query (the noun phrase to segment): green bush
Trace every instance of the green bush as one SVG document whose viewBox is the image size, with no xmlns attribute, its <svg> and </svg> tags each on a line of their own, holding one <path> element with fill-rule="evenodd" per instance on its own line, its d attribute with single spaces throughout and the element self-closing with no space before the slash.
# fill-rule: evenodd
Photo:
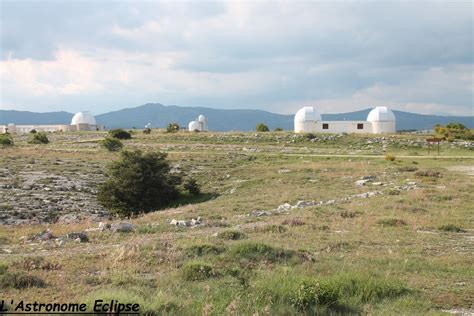
<svg viewBox="0 0 474 316">
<path fill-rule="evenodd" d="M 190 179 L 188 179 L 184 185 L 184 187 L 190 194 L 195 195 L 199 195 L 201 192 L 200 187 L 196 180 L 192 178 Z"/>
<path fill-rule="evenodd" d="M 48 144 L 49 142 L 49 140 L 45 132 L 39 132 L 37 133 L 31 134 L 32 136 L 29 141 L 30 144 Z"/>
<path fill-rule="evenodd" d="M 122 129 L 113 129 L 108 132 L 109 136 L 113 138 L 125 140 L 126 139 L 131 139 L 132 137 L 131 133 L 126 131 Z"/>
<path fill-rule="evenodd" d="M 120 139 L 108 137 L 101 141 L 101 146 L 108 150 L 109 151 L 113 152 L 121 150 L 123 146 L 123 143 L 119 140 Z"/>
<path fill-rule="evenodd" d="M 256 125 L 256 131 L 259 132 L 268 132 L 269 130 L 269 129 L 267 125 L 263 123 L 260 123 Z"/>
<path fill-rule="evenodd" d="M 144 134 L 151 134 L 151 129 L 149 128 L 145 128 L 143 131 Z"/>
<path fill-rule="evenodd" d="M 179 124 L 177 123 L 169 123 L 166 129 L 166 132 L 169 133 L 174 133 L 179 131 L 180 129 Z"/>
<path fill-rule="evenodd" d="M 0 288 L 9 288 L 22 289 L 32 287 L 45 287 L 45 282 L 41 279 L 35 276 L 28 274 L 17 272 L 11 273 L 5 272 L 0 277 Z"/>
<path fill-rule="evenodd" d="M 31 129 L 29 133 L 34 134 L 38 132 L 34 129 L 32 129 L 32 131 Z"/>
<path fill-rule="evenodd" d="M 465 230 L 455 225 L 451 224 L 446 224 L 438 227 L 438 230 L 446 232 L 458 232 L 456 233 L 466 232 Z"/>
<path fill-rule="evenodd" d="M 287 250 L 279 248 L 275 248 L 271 246 L 262 243 L 250 242 L 245 242 L 238 244 L 234 245 L 229 251 L 231 255 L 237 258 L 241 258 L 246 259 L 252 261 L 261 261 L 278 262 L 285 261 L 294 257 L 295 253 L 294 251 Z"/>
<path fill-rule="evenodd" d="M 283 128 L 278 127 L 273 130 L 276 132 L 283 131 Z"/>
<path fill-rule="evenodd" d="M 198 262 L 192 262 L 184 265 L 181 270 L 183 278 L 188 281 L 198 281 L 207 279 L 213 277 L 217 276 L 217 274 L 213 267 L 207 264 Z"/>
<path fill-rule="evenodd" d="M 225 231 L 218 233 L 217 237 L 221 239 L 230 240 L 238 240 L 246 238 L 245 234 L 241 232 L 237 231 Z"/>
<path fill-rule="evenodd" d="M 11 135 L 7 133 L 3 134 L 0 134 L 0 145 L 5 146 L 13 146 L 14 144 L 14 143 L 13 139 Z"/>
<path fill-rule="evenodd" d="M 199 257 L 207 255 L 217 255 L 225 251 L 225 248 L 208 244 L 203 244 L 199 245 L 194 245 L 189 247 L 184 250 L 185 254 L 189 257 Z"/>
<path fill-rule="evenodd" d="M 106 175 L 107 179 L 104 183 L 99 186 L 97 198 L 100 204 L 114 212 L 121 217 L 125 217 L 153 211 L 164 207 L 179 197 L 179 193 L 177 186 L 180 182 L 180 177 L 175 175 L 170 174 L 170 168 L 166 158 L 166 154 L 158 152 L 150 152 L 144 153 L 138 149 L 134 151 L 122 151 L 119 160 L 112 162 L 108 167 Z"/>
<path fill-rule="evenodd" d="M 338 299 L 338 295 L 336 291 L 327 285 L 314 281 L 313 282 L 307 281 L 303 281 L 291 295 L 290 298 L 290 302 L 292 306 L 301 311 L 307 310 L 311 307 L 318 305 L 323 305 L 328 306 L 332 305 L 336 303 Z"/>
</svg>

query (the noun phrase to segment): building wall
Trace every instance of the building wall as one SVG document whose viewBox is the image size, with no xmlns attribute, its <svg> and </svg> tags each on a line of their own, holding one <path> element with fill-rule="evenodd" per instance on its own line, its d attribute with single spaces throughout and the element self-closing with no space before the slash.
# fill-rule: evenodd
<svg viewBox="0 0 474 316">
<path fill-rule="evenodd" d="M 66 124 L 60 125 L 20 125 L 10 124 L 8 125 L 0 125 L 0 133 L 4 133 L 8 131 L 10 133 L 28 133 L 33 129 L 39 132 L 60 132 L 81 131 L 91 131 L 102 130 L 104 129 L 103 125 L 91 125 L 87 124 L 67 125 Z"/>
<path fill-rule="evenodd" d="M 395 133 L 396 131 L 396 122 L 392 122 L 372 122 L 373 129 L 373 133 L 377 134 L 386 133 Z"/>
<path fill-rule="evenodd" d="M 312 132 L 317 133 L 370 133 L 374 134 L 391 133 L 396 133 L 396 122 L 380 122 L 358 121 L 307 121 L 303 123 L 295 123 L 295 133 L 308 133 Z M 362 123 L 362 127 L 360 130 L 357 126 Z"/>
</svg>

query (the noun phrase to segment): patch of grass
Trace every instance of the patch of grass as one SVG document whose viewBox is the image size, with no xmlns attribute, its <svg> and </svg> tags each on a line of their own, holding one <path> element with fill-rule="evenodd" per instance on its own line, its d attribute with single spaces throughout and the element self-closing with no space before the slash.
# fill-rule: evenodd
<svg viewBox="0 0 474 316">
<path fill-rule="evenodd" d="M 452 196 L 446 195 L 438 195 L 436 196 L 431 196 L 430 199 L 435 202 L 439 202 L 450 201 L 452 200 Z"/>
<path fill-rule="evenodd" d="M 12 138 L 10 134 L 6 134 L 0 134 L 0 145 L 3 146 L 7 147 L 8 146 L 13 146 L 14 144 L 13 138 Z"/>
<path fill-rule="evenodd" d="M 438 230 L 446 232 L 450 232 L 463 233 L 467 231 L 465 230 L 460 227 L 453 224 L 446 224 L 438 227 Z"/>
<path fill-rule="evenodd" d="M 318 305 L 333 305 L 337 302 L 338 298 L 338 293 L 332 288 L 327 285 L 327 284 L 314 281 L 313 282 L 305 280 L 298 285 L 296 290 L 291 294 L 289 300 L 292 306 L 298 310 L 303 311 L 307 310 L 311 307 Z"/>
<path fill-rule="evenodd" d="M 273 225 L 268 225 L 261 227 L 257 227 L 256 226 L 255 231 L 259 232 L 268 233 L 283 233 L 287 231 L 287 229 L 285 226 L 281 225 L 277 225 L 271 224 Z"/>
<path fill-rule="evenodd" d="M 2 262 L 0 262 L 0 275 L 2 275 L 6 273 L 8 269 L 8 265 L 6 263 Z"/>
<path fill-rule="evenodd" d="M 189 257 L 199 257 L 207 255 L 218 255 L 226 250 L 224 249 L 226 248 L 208 244 L 201 244 L 199 245 L 194 245 L 189 247 L 184 250 L 184 253 Z"/>
<path fill-rule="evenodd" d="M 214 277 L 219 276 L 215 270 L 212 266 L 205 263 L 199 262 L 187 262 L 181 269 L 181 273 L 184 280 L 189 281 L 199 281 L 208 279 Z"/>
<path fill-rule="evenodd" d="M 228 230 L 229 231 L 225 231 L 218 233 L 217 237 L 221 239 L 230 240 L 239 240 L 244 239 L 246 238 L 246 234 L 242 232 L 238 231 Z"/>
<path fill-rule="evenodd" d="M 301 218 L 288 218 L 290 219 L 285 219 L 282 223 L 282 225 L 286 225 L 291 227 L 302 226 L 306 224 Z"/>
<path fill-rule="evenodd" d="M 42 288 L 46 286 L 46 283 L 41 279 L 35 276 L 28 274 L 20 272 L 8 273 L 10 272 L 4 272 L 0 277 L 0 288 L 8 288 L 23 289 L 27 288 L 34 287 Z"/>
<path fill-rule="evenodd" d="M 254 242 L 243 242 L 234 245 L 229 251 L 230 255 L 236 258 L 241 258 L 246 259 L 252 261 L 257 261 L 280 262 L 285 261 L 290 259 L 294 257 L 295 253 L 294 251 L 282 249 L 283 248 L 275 248 L 266 244 Z"/>
<path fill-rule="evenodd" d="M 404 226 L 408 224 L 403 220 L 394 218 L 388 218 L 386 219 L 382 219 L 377 221 L 377 224 L 381 225 L 383 227 L 395 227 Z"/>
<path fill-rule="evenodd" d="M 139 226 L 137 229 L 137 233 L 140 234 L 155 234 L 160 232 L 163 231 L 163 227 L 158 225 L 152 225 L 146 224 L 148 225 Z"/>
</svg>

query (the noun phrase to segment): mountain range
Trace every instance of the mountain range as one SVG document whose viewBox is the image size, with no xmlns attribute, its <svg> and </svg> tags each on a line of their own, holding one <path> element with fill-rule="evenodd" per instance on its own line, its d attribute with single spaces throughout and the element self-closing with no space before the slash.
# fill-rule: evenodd
<svg viewBox="0 0 474 316">
<path fill-rule="evenodd" d="M 167 106 L 157 103 L 149 103 L 144 105 L 101 114 L 96 116 L 97 123 L 105 125 L 106 129 L 115 128 L 143 128 L 146 124 L 151 123 L 151 127 L 164 127 L 171 122 L 176 122 L 181 126 L 186 127 L 189 122 L 196 119 L 198 115 L 203 114 L 208 118 L 209 130 L 222 131 L 253 131 L 258 123 L 262 122 L 268 125 L 271 130 L 278 127 L 288 130 L 293 130 L 293 115 L 283 115 L 260 110 L 232 109 L 218 109 L 202 107 L 182 107 L 173 105 Z M 474 116 L 448 116 L 426 115 L 394 110 L 397 121 L 397 130 L 425 130 L 430 129 L 436 124 L 446 124 L 450 122 L 459 122 L 470 128 L 474 128 Z M 25 111 L 5 110 L 0 110 L 0 125 L 11 123 L 19 125 L 66 124 L 71 121 L 74 113 L 62 112 L 38 113 Z M 365 120 L 371 108 L 359 111 L 336 114 L 322 114 L 322 119 L 327 121 L 346 120 Z"/>
</svg>

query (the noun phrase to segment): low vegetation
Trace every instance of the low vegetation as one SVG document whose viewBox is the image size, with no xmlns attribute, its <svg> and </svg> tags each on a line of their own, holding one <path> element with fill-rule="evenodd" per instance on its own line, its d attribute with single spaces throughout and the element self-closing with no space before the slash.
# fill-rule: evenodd
<svg viewBox="0 0 474 316">
<path fill-rule="evenodd" d="M 444 126 L 442 125 L 435 125 L 434 129 L 436 136 L 440 137 L 445 140 L 452 141 L 455 139 L 474 140 L 474 131 L 465 127 L 463 124 L 459 123 L 452 122 Z"/>
<path fill-rule="evenodd" d="M 269 132 L 269 128 L 266 124 L 262 123 L 260 123 L 256 125 L 256 131 L 259 132 Z"/>
<path fill-rule="evenodd" d="M 180 127 L 178 123 L 169 123 L 166 128 L 166 132 L 169 133 L 175 133 L 179 131 L 180 129 Z"/>
<path fill-rule="evenodd" d="M 108 150 L 112 152 L 119 151 L 123 148 L 123 144 L 119 139 L 115 138 L 108 137 L 101 141 L 101 146 Z"/>
<path fill-rule="evenodd" d="M 122 129 L 113 129 L 108 132 L 108 135 L 112 138 L 123 140 L 131 139 L 132 137 L 131 133 Z"/>
<path fill-rule="evenodd" d="M 0 134 L 0 145 L 5 147 L 9 146 L 13 146 L 14 144 L 14 143 L 13 139 L 11 135 L 7 133 L 3 134 Z"/>
<path fill-rule="evenodd" d="M 48 144 L 49 142 L 48 136 L 43 132 L 36 132 L 38 133 L 33 133 L 30 138 L 29 141 L 30 144 Z"/>
</svg>

